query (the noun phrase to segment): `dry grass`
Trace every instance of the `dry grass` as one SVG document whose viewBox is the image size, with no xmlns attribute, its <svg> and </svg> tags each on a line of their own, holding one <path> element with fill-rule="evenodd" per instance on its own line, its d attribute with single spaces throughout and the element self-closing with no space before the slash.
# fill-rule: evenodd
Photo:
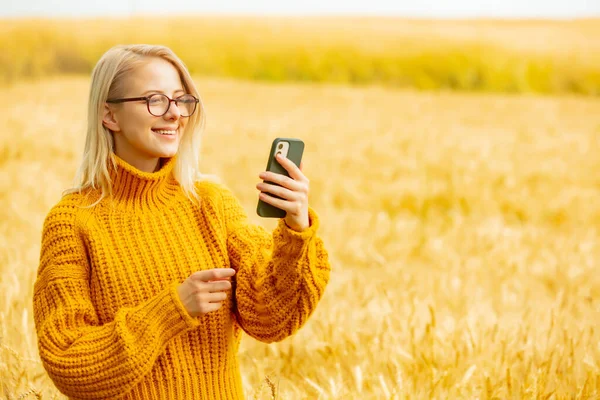
<svg viewBox="0 0 600 400">
<path fill-rule="evenodd" d="M 250 398 L 307 399 L 394 399 L 417 398 L 587 399 L 600 397 L 599 337 L 600 279 L 597 269 L 600 258 L 600 102 L 572 97 L 550 97 L 450 94 L 309 85 L 268 85 L 196 77 L 207 107 L 208 123 L 205 139 L 203 169 L 221 175 L 237 194 L 254 221 L 272 229 L 274 221 L 263 221 L 255 215 L 257 173 L 264 168 L 271 140 L 277 136 L 301 137 L 307 143 L 305 172 L 311 180 L 311 203 L 323 218 L 321 233 L 330 251 L 333 268 L 331 283 L 315 314 L 298 334 L 278 344 L 265 345 L 245 337 L 240 354 L 244 385 Z M 0 91 L 0 115 L 6 127 L 0 138 L 0 332 L 0 398 L 52 398 L 56 393 L 38 361 L 31 309 L 32 289 L 38 261 L 42 219 L 72 178 L 82 150 L 87 79 L 63 79 L 35 84 L 22 84 Z"/>
<path fill-rule="evenodd" d="M 80 73 L 88 76 L 99 57 L 114 44 L 138 42 L 166 44 L 187 62 L 190 71 L 198 74 L 270 81 L 308 81 L 382 85 L 423 89 L 449 89 L 473 91 L 600 94 L 600 20 L 544 21 L 460 20 L 441 21 L 371 17 L 263 17 L 190 16 L 166 18 L 157 17 L 39 20 L 4 20 L 0 27 L 0 83 L 66 73 Z"/>
</svg>

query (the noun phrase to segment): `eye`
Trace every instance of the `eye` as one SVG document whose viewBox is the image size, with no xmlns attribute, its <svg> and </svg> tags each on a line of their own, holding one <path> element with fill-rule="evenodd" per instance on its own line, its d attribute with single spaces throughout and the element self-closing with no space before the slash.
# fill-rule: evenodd
<svg viewBox="0 0 600 400">
<path fill-rule="evenodd" d="M 177 102 L 183 104 L 190 104 L 195 103 L 195 97 L 191 95 L 187 94 L 186 94 L 177 98 Z"/>
<path fill-rule="evenodd" d="M 166 100 L 165 99 L 164 95 L 156 94 L 155 95 L 151 95 L 148 100 L 151 105 L 161 104 L 162 103 Z"/>
</svg>

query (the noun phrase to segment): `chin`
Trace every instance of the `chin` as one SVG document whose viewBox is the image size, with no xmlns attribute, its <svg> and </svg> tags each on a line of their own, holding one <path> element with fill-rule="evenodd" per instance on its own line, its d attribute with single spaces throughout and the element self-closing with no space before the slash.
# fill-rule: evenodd
<svg viewBox="0 0 600 400">
<path fill-rule="evenodd" d="M 172 157 L 177 154 L 178 148 L 178 146 L 156 146 L 158 147 L 149 148 L 145 150 L 146 154 L 152 157 L 161 158 L 168 158 Z"/>
<path fill-rule="evenodd" d="M 177 149 L 173 149 L 175 150 L 164 150 L 159 152 L 159 157 L 165 158 L 169 158 L 175 156 L 177 153 Z"/>
</svg>

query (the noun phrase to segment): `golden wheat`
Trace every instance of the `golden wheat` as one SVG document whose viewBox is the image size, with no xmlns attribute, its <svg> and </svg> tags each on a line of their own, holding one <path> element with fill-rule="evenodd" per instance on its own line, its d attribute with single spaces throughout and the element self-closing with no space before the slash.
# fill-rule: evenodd
<svg viewBox="0 0 600 400">
<path fill-rule="evenodd" d="M 245 337 L 239 354 L 246 393 L 257 398 L 299 399 L 526 398 L 591 398 L 600 396 L 599 340 L 600 278 L 597 269 L 600 258 L 600 102 L 581 98 L 430 93 L 321 85 L 265 84 L 196 77 L 208 114 L 202 164 L 204 171 L 221 175 L 241 200 L 252 221 L 273 229 L 275 222 L 255 216 L 257 174 L 264 169 L 270 142 L 276 136 L 301 138 L 306 142 L 305 172 L 311 181 L 310 201 L 323 218 L 321 234 L 327 244 L 333 268 L 331 282 L 319 307 L 303 329 L 281 343 L 266 345 Z M 88 79 L 68 78 L 21 84 L 0 90 L 0 116 L 6 128 L 0 136 L 0 322 L 0 398 L 59 397 L 39 362 L 31 313 L 32 290 L 38 261 L 42 218 L 71 181 L 83 148 Z"/>
<path fill-rule="evenodd" d="M 183 58 L 193 73 L 272 81 L 311 81 L 361 84 L 372 83 L 400 87 L 485 91 L 600 94 L 600 19 L 562 21 L 509 21 L 477 20 L 435 21 L 394 18 L 346 17 L 260 17 L 192 16 L 167 18 L 156 17 L 38 20 L 3 20 L 0 28 L 0 82 L 12 82 L 16 79 L 75 73 L 89 74 L 99 57 L 112 45 L 133 42 L 166 44 Z"/>
</svg>

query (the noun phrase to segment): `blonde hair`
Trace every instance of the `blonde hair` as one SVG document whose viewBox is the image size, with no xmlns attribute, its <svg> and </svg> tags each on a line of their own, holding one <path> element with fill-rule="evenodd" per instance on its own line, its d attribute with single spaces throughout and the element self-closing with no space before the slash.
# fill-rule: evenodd
<svg viewBox="0 0 600 400">
<path fill-rule="evenodd" d="M 157 45 L 135 44 L 133 45 L 117 45 L 108 50 L 100 59 L 92 72 L 88 106 L 87 131 L 83 157 L 74 180 L 74 186 L 63 191 L 63 196 L 84 190 L 101 188 L 101 195 L 97 201 L 85 208 L 93 207 L 104 198 L 112 195 L 112 184 L 109 173 L 109 166 L 116 170 L 117 164 L 111 154 L 114 150 L 114 140 L 110 130 L 103 125 L 102 118 L 105 103 L 107 99 L 122 96 L 127 75 L 146 62 L 149 57 L 159 57 L 171 63 L 178 71 L 185 90 L 200 99 L 196 112 L 188 120 L 178 149 L 176 162 L 173 168 L 173 175 L 189 199 L 201 201 L 195 188 L 195 182 L 203 180 L 219 181 L 218 176 L 201 174 L 198 169 L 200 158 L 201 136 L 205 121 L 204 107 L 198 91 L 184 63 L 168 47 Z"/>
</svg>

